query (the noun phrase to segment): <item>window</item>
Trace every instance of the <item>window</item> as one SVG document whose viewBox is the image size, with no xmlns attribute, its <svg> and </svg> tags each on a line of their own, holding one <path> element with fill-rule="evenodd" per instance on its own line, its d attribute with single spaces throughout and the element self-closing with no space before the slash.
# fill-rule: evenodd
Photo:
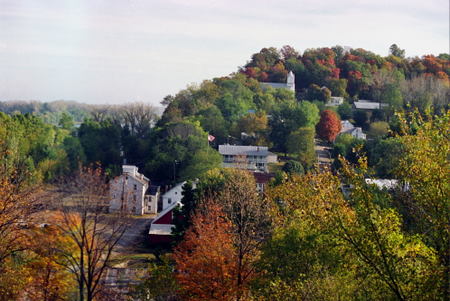
<svg viewBox="0 0 450 301">
<path fill-rule="evenodd" d="M 177 194 L 177 192 L 174 193 Z"/>
<path fill-rule="evenodd" d="M 168 198 L 168 204 L 171 204 L 172 201 L 171 198 Z"/>
<path fill-rule="evenodd" d="M 134 190 L 137 190 L 137 186 L 138 185 L 134 184 Z"/>
</svg>

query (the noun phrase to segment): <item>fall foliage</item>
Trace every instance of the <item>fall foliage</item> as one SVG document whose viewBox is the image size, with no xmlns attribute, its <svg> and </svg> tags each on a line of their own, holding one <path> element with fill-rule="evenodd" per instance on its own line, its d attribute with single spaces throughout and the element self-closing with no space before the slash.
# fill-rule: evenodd
<svg viewBox="0 0 450 301">
<path fill-rule="evenodd" d="M 185 233 L 184 240 L 174 249 L 174 259 L 176 263 L 177 272 L 175 276 L 182 288 L 182 292 L 187 300 L 233 300 L 237 291 L 236 274 L 236 254 L 233 244 L 233 238 L 231 232 L 232 225 L 230 220 L 226 217 L 220 205 L 211 201 L 203 203 L 204 208 L 199 208 L 192 219 L 192 227 Z"/>
<path fill-rule="evenodd" d="M 339 133 L 341 129 L 341 123 L 339 118 L 335 112 L 330 110 L 324 110 L 321 114 L 320 120 L 316 127 L 318 136 L 323 139 L 329 142 L 334 141 L 336 137 Z"/>
</svg>

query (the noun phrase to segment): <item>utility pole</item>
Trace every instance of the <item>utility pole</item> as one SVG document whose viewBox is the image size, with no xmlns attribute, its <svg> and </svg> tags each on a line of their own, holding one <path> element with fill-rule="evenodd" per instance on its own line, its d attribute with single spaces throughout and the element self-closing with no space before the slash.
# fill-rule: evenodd
<svg viewBox="0 0 450 301">
<path fill-rule="evenodd" d="M 173 165 L 173 180 L 175 184 L 176 181 L 176 164 L 179 162 L 176 160 L 174 160 Z"/>
</svg>

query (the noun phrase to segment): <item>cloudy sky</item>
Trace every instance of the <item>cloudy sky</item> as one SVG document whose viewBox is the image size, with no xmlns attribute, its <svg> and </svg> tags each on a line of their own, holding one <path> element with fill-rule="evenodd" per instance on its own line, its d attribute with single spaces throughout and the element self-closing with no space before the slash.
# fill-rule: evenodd
<svg viewBox="0 0 450 301">
<path fill-rule="evenodd" d="M 300 51 L 311 48 L 339 45 L 365 48 L 381 55 L 387 55 L 389 46 L 394 43 L 405 49 L 408 57 L 449 52 L 449 0 L 283 0 L 29 0 L 0 0 L 0 100 L 15 99 L 48 101 L 62 99 L 93 103 L 119 103 L 129 101 L 143 101 L 158 104 L 165 95 L 174 94 L 188 84 L 234 72 L 249 59 L 251 55 L 264 47 L 290 45 Z"/>
</svg>

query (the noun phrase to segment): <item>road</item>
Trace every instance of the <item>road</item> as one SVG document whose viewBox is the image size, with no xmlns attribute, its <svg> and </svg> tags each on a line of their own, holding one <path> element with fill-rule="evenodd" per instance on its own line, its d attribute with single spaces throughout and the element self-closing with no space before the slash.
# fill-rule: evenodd
<svg viewBox="0 0 450 301">
<path fill-rule="evenodd" d="M 321 169 L 324 168 L 329 168 L 333 162 L 333 160 L 331 156 L 331 150 L 333 149 L 324 142 L 318 139 L 315 139 L 315 149 L 317 157 L 317 160 Z"/>
</svg>

